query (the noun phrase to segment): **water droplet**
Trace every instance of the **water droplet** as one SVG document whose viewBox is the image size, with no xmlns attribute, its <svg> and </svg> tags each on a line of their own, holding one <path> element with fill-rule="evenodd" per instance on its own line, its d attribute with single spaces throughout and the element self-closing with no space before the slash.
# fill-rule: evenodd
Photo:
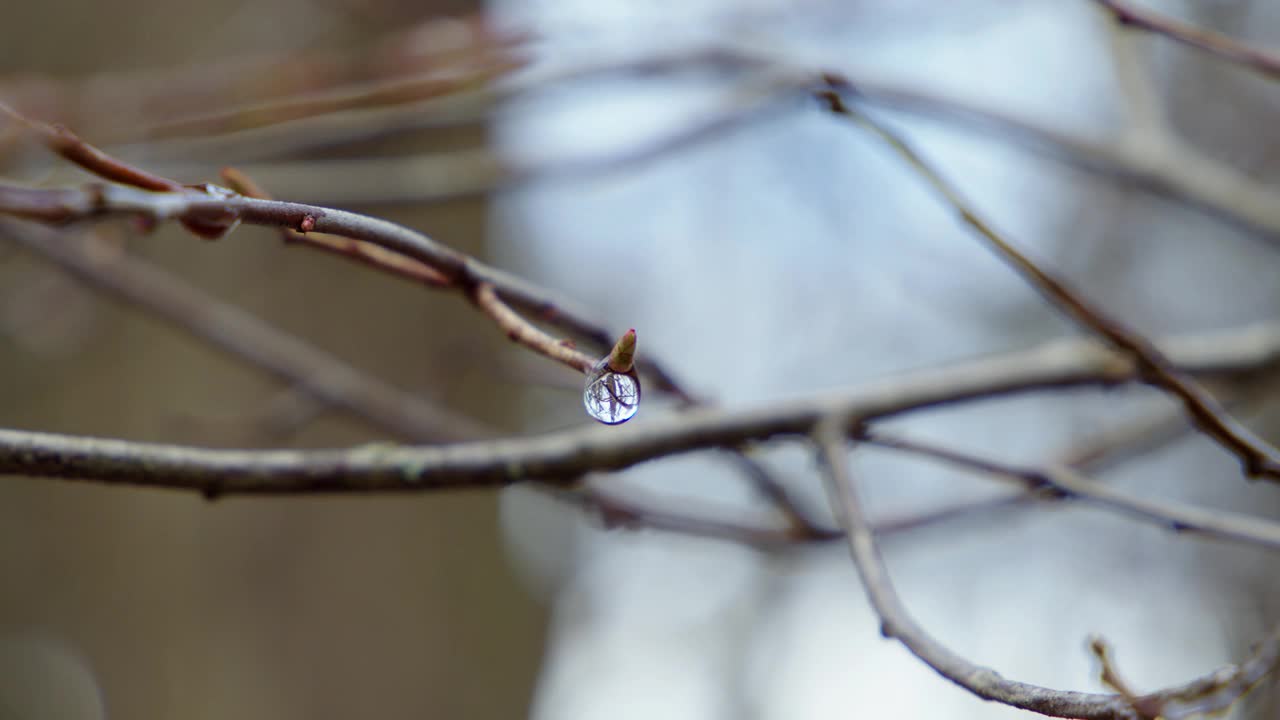
<svg viewBox="0 0 1280 720">
<path fill-rule="evenodd" d="M 607 424 L 620 424 L 632 418 L 638 410 L 641 394 L 641 388 L 638 376 L 633 369 L 625 373 L 615 372 L 608 367 L 608 357 L 598 363 L 588 375 L 583 395 L 584 405 L 589 415 L 597 421 Z"/>
</svg>

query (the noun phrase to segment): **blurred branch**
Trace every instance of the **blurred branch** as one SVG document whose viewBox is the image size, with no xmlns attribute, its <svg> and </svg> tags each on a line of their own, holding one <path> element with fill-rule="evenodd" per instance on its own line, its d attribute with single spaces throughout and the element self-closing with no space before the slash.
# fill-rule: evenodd
<svg viewBox="0 0 1280 720">
<path fill-rule="evenodd" d="M 343 203 L 437 202 L 472 197 L 533 181 L 581 178 L 629 167 L 714 138 L 824 84 L 820 77 L 837 78 L 867 102 L 909 113 L 972 126 L 1079 167 L 1188 204 L 1272 237 L 1280 237 L 1280 205 L 1273 190 L 1179 142 L 1132 142 L 1139 124 L 1110 142 L 1080 138 L 1006 111 L 984 106 L 969 99 L 912 87 L 866 72 L 820 73 L 780 54 L 727 46 L 712 46 L 673 54 L 604 63 L 548 73 L 533 73 L 409 106 L 392 106 L 347 113 L 315 115 L 217 137 L 183 139 L 169 145 L 147 146 L 147 156 L 179 158 L 183 164 L 165 167 L 170 176 L 207 172 L 207 166 L 191 166 L 191 158 L 203 155 L 224 164 L 229 156 L 239 162 L 264 154 L 297 153 L 401 132 L 488 119 L 500 105 L 569 83 L 629 75 L 641 76 L 707 69 L 736 72 L 741 78 L 720 106 L 688 125 L 653 141 L 615 153 L 545 162 L 509 163 L 485 149 L 426 156 L 246 163 L 246 169 L 270 186 L 289 188 L 291 194 Z M 1119 60 L 1122 85 L 1131 80 L 1134 68 Z"/>
<path fill-rule="evenodd" d="M 994 477 L 1014 480 L 1033 490 L 1049 489 L 1057 494 L 1082 500 L 1094 505 L 1111 509 L 1174 531 L 1201 535 L 1205 537 L 1253 545 L 1280 551 L 1280 523 L 1218 510 L 1205 510 L 1173 503 L 1128 496 L 1112 488 L 1089 479 L 1064 466 L 1048 466 L 1041 468 L 1021 468 L 957 450 L 904 438 L 887 436 L 878 432 L 867 432 L 860 437 L 866 444 L 918 455 Z"/>
<path fill-rule="evenodd" d="M 1195 380 L 1182 372 L 1153 344 L 1096 304 L 1087 300 L 1016 247 L 999 233 L 970 206 L 957 188 L 949 182 L 901 136 L 845 102 L 840 90 L 849 90 L 837 79 L 832 79 L 833 89 L 822 96 L 833 113 L 850 119 L 875 135 L 906 162 L 989 247 L 1049 302 L 1086 329 L 1095 333 L 1135 360 L 1144 380 L 1169 392 L 1182 402 L 1188 414 L 1203 432 L 1239 458 L 1246 475 L 1280 480 L 1280 451 L 1230 416 L 1217 400 Z"/>
<path fill-rule="evenodd" d="M 369 243 L 361 242 L 345 237 L 314 232 L 314 223 L 305 223 L 296 231 L 289 228 L 280 229 L 281 235 L 285 242 L 306 245 L 347 258 L 434 288 L 447 288 L 450 281 L 432 266 Z M 224 167 L 220 173 L 224 181 L 237 193 L 250 197 L 269 200 L 274 199 L 250 177 L 236 168 Z"/>
<path fill-rule="evenodd" d="M 310 197 L 329 197 L 344 204 L 435 203 L 465 200 L 534 183 L 575 181 L 636 170 L 703 143 L 723 139 L 731 133 L 768 118 L 786 107 L 798 107 L 811 90 L 811 79 L 768 75 L 745 82 L 726 93 L 721 103 L 683 125 L 612 152 L 597 154 L 568 154 L 552 159 L 508 159 L 491 148 L 468 149 L 422 155 L 365 158 L 315 159 L 245 163 L 244 169 L 269 187 L 288 187 L 292 194 Z M 186 161 L 165 168 L 168 173 L 187 175 L 203 169 Z M 344 178 L 336 196 L 332 187 L 335 176 Z"/>
<path fill-rule="evenodd" d="M 175 412 L 175 423 L 200 437 L 212 437 L 225 440 L 217 444 L 256 447 L 282 443 L 327 411 L 329 407 L 322 401 L 301 388 L 284 387 L 255 407 L 224 413 L 215 413 L 186 409 Z M 387 432 L 394 436 L 411 438 L 387 427 Z"/>
<path fill-rule="evenodd" d="M 193 66 L 144 72 L 103 72 L 74 82 L 31 74 L 0 76 L 0 95 L 30 116 L 70 124 L 109 143 L 143 141 L 269 127 L 305 117 L 408 102 L 457 93 L 482 85 L 521 65 L 520 51 L 528 38 L 500 31 L 479 14 L 458 18 L 431 19 L 383 36 L 367 47 L 343 50 L 329 47 L 311 52 L 290 51 L 262 56 L 241 55 Z M 138 114 L 109 112 L 116 108 L 138 109 Z"/>
<path fill-rule="evenodd" d="M 1119 99 L 1123 106 L 1126 123 L 1120 142 L 1127 145 L 1134 143 L 1145 144 L 1150 149 L 1145 152 L 1156 153 L 1164 152 L 1163 146 L 1171 142 L 1171 133 L 1164 109 L 1164 102 L 1158 90 L 1150 64 L 1139 46 L 1140 38 L 1131 33 L 1125 32 L 1123 26 L 1109 23 L 1107 37 L 1114 72 L 1120 92 Z"/>
<path fill-rule="evenodd" d="M 781 526 L 741 520 L 722 509 L 700 505 L 690 508 L 687 502 L 676 504 L 667 499 L 641 494 L 633 490 L 623 491 L 598 487 L 584 487 L 576 489 L 551 488 L 554 498 L 595 514 L 606 529 L 623 528 L 634 530 L 654 530 L 698 538 L 728 542 L 752 548 L 762 552 L 775 552 L 806 543 L 825 542 L 840 539 L 842 535 L 831 530 L 815 527 L 800 537 L 791 525 Z"/>
<path fill-rule="evenodd" d="M 820 541 L 832 539 L 840 536 L 833 530 L 822 525 L 791 493 L 780 479 L 774 475 L 770 468 L 749 449 L 742 449 L 729 455 L 731 459 L 749 481 L 754 489 L 779 512 L 786 524 L 784 533 L 792 542 Z"/>
<path fill-rule="evenodd" d="M 438 96 L 406 103 L 301 117 L 268 125 L 211 135 L 152 140 L 143 145 L 149 162 L 211 158 L 225 163 L 228 156 L 238 158 L 235 162 L 252 158 L 309 155 L 318 155 L 321 150 L 373 140 L 395 138 L 414 132 L 473 126 L 494 120 L 503 107 L 546 91 L 565 86 L 626 77 L 643 78 L 664 74 L 717 70 L 751 73 L 768 67 L 766 61 L 712 46 L 693 50 L 580 65 L 564 69 L 541 70 L 534 65 L 479 85 Z M 127 146 L 116 150 L 128 152 Z"/>
<path fill-rule="evenodd" d="M 275 376 L 327 404 L 347 411 L 403 438 L 425 443 L 494 436 L 495 429 L 468 417 L 437 407 L 366 375 L 318 348 L 269 325 L 254 315 L 207 294 L 138 257 L 109 252 L 88 238 L 65 237 L 39 226 L 0 219 L 0 238 L 26 248 L 93 288 L 144 310 L 173 328 L 196 337 Z"/>
<path fill-rule="evenodd" d="M 1124 0 L 1093 0 L 1097 5 L 1112 16 L 1118 24 L 1130 28 L 1163 36 L 1181 44 L 1209 53 L 1227 61 L 1255 71 L 1272 79 L 1280 78 L 1280 56 L 1267 50 L 1246 44 L 1216 32 L 1180 21 L 1134 5 Z"/>
<path fill-rule="evenodd" d="M 870 603 L 881 621 L 882 636 L 900 641 L 910 652 L 940 675 L 980 698 L 1050 716 L 1068 718 L 1147 720 L 1146 708 L 1154 708 L 1160 717 L 1187 717 L 1189 709 L 1212 703 L 1228 708 L 1280 664 L 1280 630 L 1268 637 L 1244 664 L 1222 669 L 1192 683 L 1135 698 L 1055 690 L 1005 678 L 995 671 L 975 664 L 945 647 L 917 624 L 896 593 L 855 487 L 847 456 L 848 419 L 838 413 L 824 418 L 815 428 L 814 439 L 825 468 L 829 499 L 847 535 L 853 560 Z"/>
</svg>

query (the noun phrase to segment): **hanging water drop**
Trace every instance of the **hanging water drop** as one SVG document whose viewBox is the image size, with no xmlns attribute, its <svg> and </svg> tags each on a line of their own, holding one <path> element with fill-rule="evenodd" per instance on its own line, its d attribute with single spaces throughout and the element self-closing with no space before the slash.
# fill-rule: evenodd
<svg viewBox="0 0 1280 720">
<path fill-rule="evenodd" d="M 632 418 L 638 410 L 641 394 L 641 388 L 638 376 L 633 369 L 623 372 L 614 371 L 609 365 L 608 357 L 600 361 L 587 376 L 583 397 L 586 410 L 590 416 L 599 422 L 612 425 L 622 423 Z"/>
<path fill-rule="evenodd" d="M 633 328 L 623 335 L 615 345 L 609 355 L 599 361 L 588 374 L 584 391 L 584 406 L 591 417 L 605 424 L 619 424 L 628 420 L 635 415 L 638 410 L 641 394 L 640 382 L 634 367 L 634 360 L 636 345 L 636 334 Z"/>
</svg>

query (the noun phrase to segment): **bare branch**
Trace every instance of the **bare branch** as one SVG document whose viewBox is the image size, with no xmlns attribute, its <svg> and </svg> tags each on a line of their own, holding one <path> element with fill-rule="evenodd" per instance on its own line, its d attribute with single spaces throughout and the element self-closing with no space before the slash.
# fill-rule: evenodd
<svg viewBox="0 0 1280 720">
<path fill-rule="evenodd" d="M 704 117 L 657 140 L 602 157 L 571 158 L 548 163 L 509 163 L 484 150 L 398 158 L 314 160 L 254 164 L 250 170 L 273 186 L 290 187 L 294 195 L 335 199 L 332 178 L 342 176 L 341 203 L 436 202 L 484 194 L 530 181 L 577 179 L 652 161 L 693 144 L 721 137 L 729 130 L 765 116 L 768 109 L 790 107 L 789 100 L 811 91 L 820 74 L 774 54 L 729 47 L 710 48 L 593 66 L 491 86 L 445 102 L 383 111 L 378 118 L 316 117 L 283 125 L 266 133 L 253 131 L 222 137 L 182 140 L 167 153 L 181 152 L 187 165 L 168 168 L 169 173 L 185 175 L 195 171 L 189 159 L 199 154 L 218 159 L 261 155 L 263 150 L 294 153 L 367 138 L 371 132 L 384 134 L 483 119 L 498 104 L 563 83 L 602 76 L 683 71 L 699 67 L 741 71 L 756 76 L 730 92 L 723 105 Z M 993 132 L 1002 140 L 1047 153 L 1072 165 L 1190 205 L 1240 226 L 1280 237 L 1280 205 L 1270 189 L 1219 162 L 1176 143 L 1131 142 L 1131 138 L 1103 142 L 1077 137 L 1025 118 L 963 98 L 915 88 L 865 72 L 825 73 L 825 77 L 837 77 L 870 103 Z M 154 159 L 157 149 L 149 144 L 146 154 Z M 777 74 L 761 83 L 757 77 Z M 397 178 L 394 188 L 384 179 Z"/>
<path fill-rule="evenodd" d="M 1160 152 L 1171 140 L 1171 132 L 1163 105 L 1164 101 L 1159 92 L 1148 59 L 1144 54 L 1140 42 L 1145 39 L 1124 31 L 1123 25 L 1109 24 L 1107 33 L 1112 65 L 1126 121 L 1125 127 L 1120 138 L 1120 143 L 1145 145 L 1150 148 L 1147 152 Z"/>
<path fill-rule="evenodd" d="M 750 449 L 744 449 L 730 454 L 731 458 L 751 483 L 758 493 L 778 511 L 786 522 L 786 535 L 793 541 L 804 542 L 837 539 L 841 535 L 817 520 L 801 504 L 763 462 L 755 457 Z"/>
<path fill-rule="evenodd" d="M 552 487 L 548 489 L 556 499 L 595 514 L 606 528 L 622 528 L 632 530 L 656 530 L 690 537 L 734 543 L 763 552 L 776 552 L 808 543 L 825 542 L 844 538 L 841 533 L 816 528 L 812 534 L 800 538 L 790 526 L 780 527 L 736 519 L 720 509 L 701 505 L 691 509 L 684 502 L 679 506 L 659 498 L 647 497 L 632 491 L 620 491 L 588 486 L 571 490 Z"/>
<path fill-rule="evenodd" d="M 845 103 L 839 91 L 839 80 L 833 80 L 836 88 L 822 95 L 833 113 L 851 119 L 880 138 L 904 160 L 958 215 L 962 221 L 984 239 L 990 248 L 1048 301 L 1085 328 L 1097 334 L 1135 360 L 1145 380 L 1168 391 L 1182 402 L 1188 414 L 1204 433 L 1237 456 L 1247 476 L 1280 479 L 1280 451 L 1230 416 L 1215 398 L 1193 379 L 1179 371 L 1152 343 L 1095 304 L 1085 299 L 1014 246 L 973 210 L 956 187 L 952 185 L 901 136 Z"/>
<path fill-rule="evenodd" d="M 976 665 L 941 644 L 916 623 L 896 593 L 861 504 L 848 467 L 847 448 L 848 421 L 839 415 L 830 415 L 817 426 L 814 438 L 827 470 L 828 493 L 838 518 L 846 531 L 853 560 L 871 605 L 881 620 L 882 635 L 901 642 L 914 655 L 940 675 L 981 698 L 1049 716 L 1068 718 L 1146 720 L 1134 707 L 1160 707 L 1168 716 L 1198 699 L 1212 698 L 1233 703 L 1280 663 L 1280 631 L 1268 638 L 1244 665 L 1227 668 L 1183 686 L 1144 696 L 1132 702 L 1121 696 L 1055 690 L 1005 678 L 992 669 Z"/>
<path fill-rule="evenodd" d="M 95 175 L 125 184 L 121 186 L 87 186 L 80 189 L 40 190 L 0 184 L 0 213 L 51 223 L 63 223 L 116 214 L 133 215 L 156 221 L 175 219 L 198 236 L 216 240 L 243 222 L 276 227 L 295 233 L 327 233 L 374 246 L 423 265 L 431 271 L 426 273 L 386 254 L 355 246 L 343 247 L 320 241 L 306 245 L 344 254 L 400 275 L 415 276 L 435 287 L 449 287 L 469 295 L 481 284 L 491 285 L 505 303 L 518 305 L 541 319 L 576 332 L 606 349 L 613 347 L 613 339 L 605 329 L 537 287 L 395 223 L 343 211 L 245 196 L 211 185 L 188 187 L 129 165 L 92 146 L 65 129 L 28 119 L 0 102 L 0 112 L 38 134 L 48 146 Z M 672 394 L 686 405 L 695 401 L 659 362 L 642 354 L 641 358 L 658 390 Z M 232 170 L 228 178 L 259 196 L 266 194 L 245 174 Z M 235 208 L 237 202 L 250 204 Z"/>
<path fill-rule="evenodd" d="M 888 378 L 872 385 L 795 398 L 771 406 L 744 410 L 702 408 L 651 417 L 640 425 L 575 429 L 536 437 L 428 448 L 361 449 L 296 453 L 220 451 L 11 431 L 0 432 L 0 472 L 231 494 L 420 491 L 500 485 L 529 480 L 564 481 L 588 472 L 620 469 L 660 457 L 709 448 L 738 449 L 745 442 L 808 433 L 819 418 L 837 412 L 866 421 L 937 406 L 1031 390 L 1114 385 L 1138 378 L 1135 366 L 1123 356 L 1084 339 L 1053 342 L 1029 350 Z M 1181 363 L 1185 347 L 1186 370 L 1216 372 L 1242 369 L 1242 359 L 1266 363 L 1280 354 L 1280 329 L 1250 329 L 1241 333 L 1170 341 L 1171 356 Z M 1258 342 L 1265 335 L 1271 344 Z"/>
<path fill-rule="evenodd" d="M 861 437 L 864 443 L 923 456 L 990 476 L 1015 480 L 1034 490 L 1050 489 L 1063 496 L 1076 498 L 1097 506 L 1122 512 L 1140 520 L 1158 525 L 1170 530 L 1201 535 L 1205 537 L 1280 550 L 1280 524 L 1273 521 L 1217 510 L 1212 511 L 1174 503 L 1129 496 L 1111 487 L 1088 479 L 1066 467 L 1021 468 L 961 451 L 905 438 L 887 436 L 877 432 L 868 432 Z"/>
</svg>

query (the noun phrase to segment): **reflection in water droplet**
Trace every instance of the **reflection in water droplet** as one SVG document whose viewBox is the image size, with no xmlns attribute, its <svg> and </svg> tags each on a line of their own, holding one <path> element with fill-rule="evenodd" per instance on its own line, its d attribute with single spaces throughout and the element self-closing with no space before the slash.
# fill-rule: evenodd
<svg viewBox="0 0 1280 720">
<path fill-rule="evenodd" d="M 619 424 L 632 418 L 638 410 L 641 394 L 640 382 L 634 370 L 624 373 L 615 372 L 609 369 L 607 358 L 600 361 L 588 375 L 584 391 L 584 405 L 589 415 L 598 421 L 607 424 Z"/>
</svg>

